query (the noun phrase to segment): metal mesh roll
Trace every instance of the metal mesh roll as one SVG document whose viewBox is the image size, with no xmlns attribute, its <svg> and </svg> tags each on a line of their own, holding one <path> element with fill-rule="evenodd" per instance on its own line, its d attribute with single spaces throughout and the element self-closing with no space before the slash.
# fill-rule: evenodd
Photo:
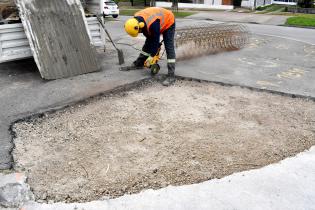
<svg viewBox="0 0 315 210">
<path fill-rule="evenodd" d="M 204 24 L 206 25 L 190 26 L 176 29 L 175 39 L 176 46 L 177 60 L 180 60 L 192 58 L 203 55 L 213 54 L 224 51 L 238 50 L 244 47 L 248 43 L 249 37 L 249 31 L 247 27 L 243 25 L 231 24 Z"/>
</svg>

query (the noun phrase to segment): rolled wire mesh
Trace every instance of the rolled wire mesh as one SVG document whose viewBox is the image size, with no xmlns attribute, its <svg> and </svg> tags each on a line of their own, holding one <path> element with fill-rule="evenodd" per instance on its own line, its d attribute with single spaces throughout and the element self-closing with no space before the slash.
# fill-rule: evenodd
<svg viewBox="0 0 315 210">
<path fill-rule="evenodd" d="M 203 55 L 213 54 L 225 51 L 238 50 L 244 47 L 248 43 L 249 37 L 249 31 L 247 27 L 243 25 L 229 24 L 207 24 L 203 25 L 195 26 L 190 26 L 176 29 L 175 40 L 176 46 L 177 60 L 182 60 L 192 58 Z"/>
</svg>

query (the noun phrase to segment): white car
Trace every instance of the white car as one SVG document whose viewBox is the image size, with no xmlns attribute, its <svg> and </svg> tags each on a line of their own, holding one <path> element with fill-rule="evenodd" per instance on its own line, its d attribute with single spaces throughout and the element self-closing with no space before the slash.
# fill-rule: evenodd
<svg viewBox="0 0 315 210">
<path fill-rule="evenodd" d="M 105 1 L 104 4 L 103 10 L 103 14 L 104 18 L 106 16 L 112 16 L 113 18 L 117 18 L 119 14 L 119 9 L 117 4 L 113 1 Z"/>
</svg>

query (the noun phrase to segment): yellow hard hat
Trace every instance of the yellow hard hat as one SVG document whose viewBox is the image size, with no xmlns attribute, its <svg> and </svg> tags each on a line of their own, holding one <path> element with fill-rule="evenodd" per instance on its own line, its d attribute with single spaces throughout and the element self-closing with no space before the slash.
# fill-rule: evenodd
<svg viewBox="0 0 315 210">
<path fill-rule="evenodd" d="M 131 18 L 126 21 L 124 26 L 125 30 L 129 35 L 133 37 L 137 37 L 139 33 L 139 29 L 144 27 L 144 23 L 143 22 L 139 22 L 136 18 Z"/>
</svg>

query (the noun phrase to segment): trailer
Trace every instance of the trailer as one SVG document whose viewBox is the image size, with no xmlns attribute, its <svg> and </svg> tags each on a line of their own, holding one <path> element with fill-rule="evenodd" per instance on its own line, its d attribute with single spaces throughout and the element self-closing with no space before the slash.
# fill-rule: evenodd
<svg viewBox="0 0 315 210">
<path fill-rule="evenodd" d="M 31 50 L 30 45 L 26 36 L 22 23 L 18 23 L 16 24 L 8 24 L 0 25 L 0 63 L 11 61 L 28 58 L 33 56 Z M 86 17 L 87 22 L 91 41 L 91 43 L 96 47 L 100 47 L 104 46 L 104 38 L 102 38 L 101 28 L 96 17 Z"/>
<path fill-rule="evenodd" d="M 16 60 L 28 58 L 33 56 L 30 45 L 23 27 L 22 23 L 9 23 L 12 22 L 17 22 L 16 17 L 13 21 L 2 21 L 2 24 L 0 24 L 0 63 L 2 63 Z M 105 42 L 104 33 L 101 29 L 100 25 L 96 17 L 97 14 L 101 12 L 102 1 L 96 0 L 82 0 L 82 2 L 87 14 L 86 15 L 87 30 L 90 38 L 91 43 L 96 47 L 100 47 L 104 46 Z"/>
</svg>

